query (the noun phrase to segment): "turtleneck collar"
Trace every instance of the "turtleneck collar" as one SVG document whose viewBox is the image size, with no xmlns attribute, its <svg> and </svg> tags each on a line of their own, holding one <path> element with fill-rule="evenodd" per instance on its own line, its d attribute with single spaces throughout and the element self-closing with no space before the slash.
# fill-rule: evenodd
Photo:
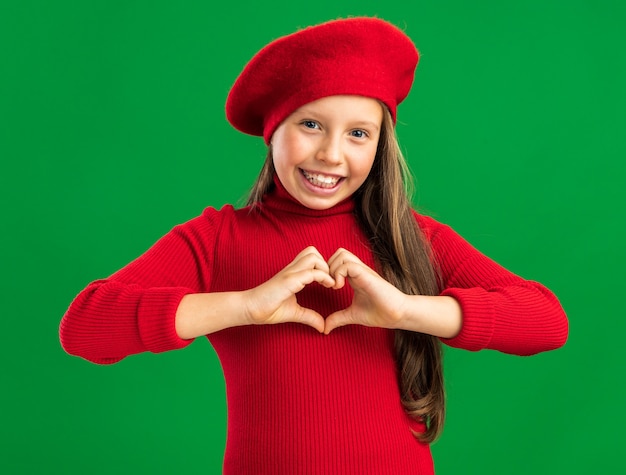
<svg viewBox="0 0 626 475">
<path fill-rule="evenodd" d="M 274 189 L 265 195 L 262 202 L 262 207 L 269 209 L 276 210 L 292 214 L 314 217 L 323 217 L 341 214 L 353 213 L 354 207 L 354 200 L 349 197 L 330 208 L 322 210 L 317 210 L 306 207 L 290 195 L 281 182 L 275 173 L 273 177 Z"/>
</svg>

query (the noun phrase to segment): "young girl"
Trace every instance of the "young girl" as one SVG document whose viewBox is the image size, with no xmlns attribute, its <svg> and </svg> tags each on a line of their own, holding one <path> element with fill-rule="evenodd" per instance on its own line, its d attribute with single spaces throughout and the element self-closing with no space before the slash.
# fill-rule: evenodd
<svg viewBox="0 0 626 475">
<path fill-rule="evenodd" d="M 91 283 L 76 297 L 60 324 L 60 338 L 66 351 L 100 364 L 114 363 L 129 355 L 145 351 L 159 352 L 185 347 L 196 337 L 206 335 L 220 358 L 226 382 L 229 417 L 224 469 L 225 474 L 357 474 L 434 473 L 429 444 L 441 433 L 444 415 L 441 343 L 470 350 L 488 348 L 524 356 L 561 347 L 567 338 L 567 319 L 556 297 L 542 285 L 516 276 L 477 251 L 450 228 L 412 210 L 405 188 L 406 168 L 395 137 L 396 107 L 409 93 L 419 56 L 411 40 L 395 26 L 377 18 L 350 18 L 310 27 L 270 43 L 248 63 L 230 91 L 226 106 L 228 121 L 241 132 L 262 136 L 268 145 L 268 155 L 245 208 L 207 208 L 202 215 L 173 229 L 143 255 L 108 278 Z"/>
</svg>

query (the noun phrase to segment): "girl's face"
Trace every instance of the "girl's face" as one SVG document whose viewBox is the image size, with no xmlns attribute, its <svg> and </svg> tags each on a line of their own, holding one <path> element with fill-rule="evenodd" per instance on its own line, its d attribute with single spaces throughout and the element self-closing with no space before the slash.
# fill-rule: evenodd
<svg viewBox="0 0 626 475">
<path fill-rule="evenodd" d="M 283 121 L 274 133 L 271 140 L 274 166 L 279 179 L 291 196 L 308 208 L 321 210 L 330 208 L 353 194 L 365 181 L 374 162 L 383 116 L 382 105 L 374 99 L 358 96 L 341 95 L 326 97 L 306 104 L 295 111 Z"/>
</svg>

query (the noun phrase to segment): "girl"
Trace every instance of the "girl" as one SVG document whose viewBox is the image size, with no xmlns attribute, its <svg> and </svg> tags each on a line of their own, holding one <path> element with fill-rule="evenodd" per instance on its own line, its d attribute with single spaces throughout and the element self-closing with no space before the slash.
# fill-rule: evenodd
<svg viewBox="0 0 626 475">
<path fill-rule="evenodd" d="M 310 27 L 270 43 L 247 64 L 228 95 L 226 109 L 228 120 L 241 132 L 264 137 L 269 153 L 245 208 L 206 209 L 202 215 L 173 229 L 142 256 L 108 278 L 91 283 L 74 300 L 60 324 L 60 338 L 66 351 L 100 364 L 114 363 L 129 355 L 145 351 L 158 352 L 186 347 L 197 336 L 206 335 L 218 354 L 225 376 L 229 411 L 224 473 L 319 474 L 347 474 L 434 473 L 429 444 L 441 433 L 444 415 L 441 343 L 470 350 L 489 348 L 524 356 L 561 347 L 567 338 L 567 319 L 556 297 L 540 283 L 523 280 L 478 252 L 450 228 L 412 210 L 405 188 L 406 168 L 395 137 L 396 107 L 409 93 L 419 56 L 411 40 L 395 26 L 377 18 L 350 18 Z"/>
</svg>

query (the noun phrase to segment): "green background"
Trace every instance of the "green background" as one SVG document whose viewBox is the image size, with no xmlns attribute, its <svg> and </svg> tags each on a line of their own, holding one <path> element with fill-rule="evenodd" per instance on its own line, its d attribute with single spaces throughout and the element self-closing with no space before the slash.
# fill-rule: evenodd
<svg viewBox="0 0 626 475">
<path fill-rule="evenodd" d="M 623 473 L 624 412 L 624 241 L 626 94 L 626 6 L 617 0 L 417 1 L 218 2 L 198 1 L 3 1 L 0 5 L 0 149 L 2 345 L 0 472 L 10 474 L 219 473 L 225 440 L 226 407 L 220 365 L 208 342 L 201 338 L 183 351 L 137 355 L 112 366 L 97 366 L 64 354 L 58 341 L 58 323 L 73 297 L 91 281 L 108 275 L 138 255 L 174 225 L 198 215 L 204 207 L 241 202 L 257 173 L 265 153 L 262 140 L 237 133 L 225 120 L 223 106 L 229 87 L 247 60 L 268 41 L 301 27 L 338 17 L 375 14 L 405 28 L 422 53 L 413 90 L 399 110 L 398 134 L 417 181 L 416 203 L 425 212 L 449 224 L 481 250 L 523 277 L 543 282 L 558 295 L 570 318 L 570 338 L 564 349 L 527 358 L 495 353 L 446 350 L 448 417 L 444 435 L 432 446 L 438 474 L 550 474 Z"/>
</svg>

